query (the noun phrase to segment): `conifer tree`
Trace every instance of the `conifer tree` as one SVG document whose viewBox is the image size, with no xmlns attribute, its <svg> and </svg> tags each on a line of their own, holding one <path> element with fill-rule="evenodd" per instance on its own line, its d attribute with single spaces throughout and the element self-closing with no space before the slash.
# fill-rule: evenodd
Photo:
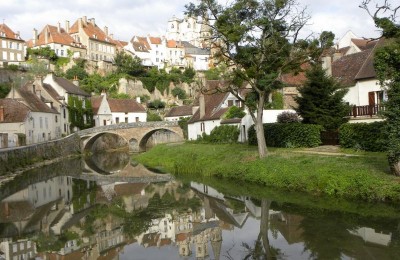
<svg viewBox="0 0 400 260">
<path fill-rule="evenodd" d="M 304 85 L 299 90 L 299 96 L 295 99 L 298 104 L 297 112 L 303 119 L 302 123 L 311 124 L 317 124 L 323 126 L 327 130 L 334 130 L 338 129 L 340 125 L 348 121 L 347 117 L 349 110 L 349 106 L 343 100 L 343 98 L 349 89 L 344 88 L 334 79 L 326 74 L 326 71 L 318 64 L 314 64 L 310 69 L 306 71 L 306 75 L 307 79 Z"/>
</svg>

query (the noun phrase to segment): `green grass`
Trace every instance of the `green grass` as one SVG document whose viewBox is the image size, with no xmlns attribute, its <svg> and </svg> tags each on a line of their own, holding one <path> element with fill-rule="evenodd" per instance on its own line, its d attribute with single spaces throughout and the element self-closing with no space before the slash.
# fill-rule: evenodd
<svg viewBox="0 0 400 260">
<path fill-rule="evenodd" d="M 177 175 L 210 176 L 233 180 L 239 183 L 251 183 L 293 191 L 305 192 L 318 196 L 327 195 L 341 198 L 371 201 L 400 202 L 400 178 L 390 175 L 386 155 L 382 153 L 348 153 L 341 155 L 327 155 L 299 153 L 299 149 L 280 149 L 269 148 L 269 157 L 262 159 L 258 159 L 257 148 L 250 146 L 237 144 L 225 145 L 219 145 L 186 143 L 182 145 L 159 145 L 147 152 L 137 156 L 136 161 L 154 168 L 160 168 Z"/>
</svg>

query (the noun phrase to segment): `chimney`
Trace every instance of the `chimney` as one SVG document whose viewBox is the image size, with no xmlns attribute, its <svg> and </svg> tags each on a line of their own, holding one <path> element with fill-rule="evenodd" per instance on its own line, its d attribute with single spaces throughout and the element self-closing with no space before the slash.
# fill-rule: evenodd
<svg viewBox="0 0 400 260">
<path fill-rule="evenodd" d="M 5 117 L 4 113 L 5 115 L 4 111 L 4 107 L 2 106 L 0 106 L 0 122 L 3 122 L 4 120 L 4 115 Z"/>
<path fill-rule="evenodd" d="M 334 62 L 342 57 L 342 53 L 341 52 L 337 50 L 333 55 L 333 62 Z"/>
<path fill-rule="evenodd" d="M 204 94 L 201 94 L 199 98 L 199 103 L 200 115 L 200 119 L 204 117 L 205 113 L 205 101 Z"/>
<path fill-rule="evenodd" d="M 83 16 L 83 19 L 84 25 L 87 25 L 88 19 L 87 21 L 87 16 Z"/>
<path fill-rule="evenodd" d="M 37 45 L 36 44 L 36 42 L 38 38 L 38 34 L 37 29 L 34 28 L 33 31 L 33 46 Z"/>
<path fill-rule="evenodd" d="M 65 29 L 67 33 L 69 33 L 70 23 L 67 19 L 65 22 Z"/>
<path fill-rule="evenodd" d="M 61 33 L 61 26 L 60 22 L 58 22 L 57 27 L 58 34 L 59 33 Z"/>
<path fill-rule="evenodd" d="M 104 32 L 107 37 L 108 35 L 108 27 L 106 26 L 104 26 Z"/>
<path fill-rule="evenodd" d="M 322 57 L 322 68 L 325 69 L 327 76 L 332 76 L 332 60 L 331 56 L 326 56 Z"/>
<path fill-rule="evenodd" d="M 79 87 L 79 80 L 77 76 L 74 76 L 74 77 L 73 81 L 72 81 L 75 86 Z"/>
<path fill-rule="evenodd" d="M 47 26 L 45 32 L 44 30 L 45 38 L 45 44 L 49 43 L 48 42 L 48 40 L 49 32 L 48 28 Z"/>
<path fill-rule="evenodd" d="M 96 25 L 95 22 L 95 18 L 91 18 L 90 20 L 89 18 L 90 23 L 94 26 Z"/>
</svg>

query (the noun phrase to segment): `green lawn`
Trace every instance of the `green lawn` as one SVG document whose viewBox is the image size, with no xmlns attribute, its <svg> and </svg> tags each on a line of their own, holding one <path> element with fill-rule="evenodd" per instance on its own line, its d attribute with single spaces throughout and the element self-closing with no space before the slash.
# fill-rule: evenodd
<svg viewBox="0 0 400 260">
<path fill-rule="evenodd" d="M 145 153 L 138 155 L 135 159 L 139 162 L 154 168 L 160 168 L 173 174 L 199 176 L 213 176 L 225 179 L 229 179 L 239 182 L 251 183 L 309 193 L 315 195 L 328 195 L 343 198 L 371 201 L 383 201 L 400 202 L 400 178 L 390 175 L 386 155 L 382 153 L 361 153 L 345 151 L 340 155 L 327 155 L 303 153 L 301 149 L 283 149 L 269 148 L 269 157 L 259 160 L 256 147 L 238 144 L 220 145 L 185 143 L 180 145 L 159 145 Z"/>
</svg>

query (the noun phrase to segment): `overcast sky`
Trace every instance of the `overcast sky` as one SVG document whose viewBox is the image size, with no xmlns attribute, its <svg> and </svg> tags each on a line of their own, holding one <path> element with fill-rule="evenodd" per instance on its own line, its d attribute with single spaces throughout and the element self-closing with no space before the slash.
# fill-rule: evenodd
<svg viewBox="0 0 400 260">
<path fill-rule="evenodd" d="M 89 18 L 95 18 L 97 25 L 102 29 L 107 26 L 116 39 L 128 41 L 134 35 L 145 35 L 150 34 L 156 36 L 165 35 L 168 20 L 174 15 L 182 19 L 185 4 L 191 1 L 179 0 L 69 0 L 65 1 L 55 0 L 0 0 L 0 22 L 4 21 L 14 32 L 19 31 L 24 41 L 32 38 L 33 27 L 41 31 L 46 24 L 56 25 L 59 21 L 64 28 L 65 20 L 69 20 L 71 25 L 80 17 L 85 16 Z M 345 34 L 348 30 L 352 30 L 359 37 L 374 37 L 378 35 L 371 19 L 366 12 L 358 7 L 362 0 L 336 0 L 332 1 L 312 0 L 298 0 L 300 4 L 308 6 L 308 11 L 312 18 L 306 32 L 313 32 L 317 34 L 325 30 L 332 31 L 338 39 Z"/>
</svg>

